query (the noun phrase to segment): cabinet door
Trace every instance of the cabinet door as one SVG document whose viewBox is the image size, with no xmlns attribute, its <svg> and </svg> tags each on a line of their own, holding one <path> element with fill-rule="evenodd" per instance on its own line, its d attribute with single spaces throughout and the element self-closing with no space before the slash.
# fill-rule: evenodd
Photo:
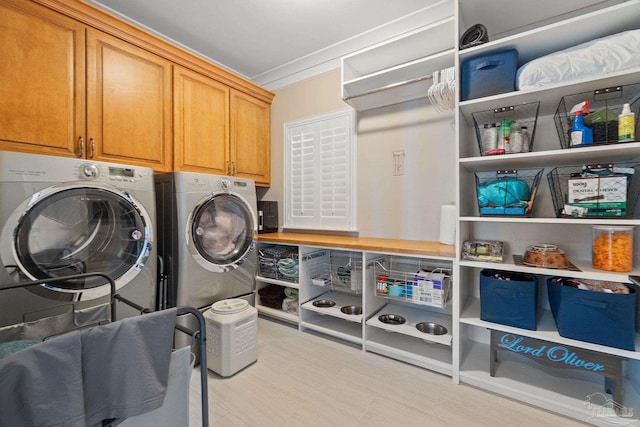
<svg viewBox="0 0 640 427">
<path fill-rule="evenodd" d="M 231 129 L 231 147 L 230 160 L 233 165 L 233 175 L 254 179 L 256 185 L 270 186 L 270 105 L 267 103 L 232 89 L 231 94 Z"/>
<path fill-rule="evenodd" d="M 76 143 L 85 132 L 85 27 L 71 19 L 36 4 L 22 0 L 2 0 L 0 7 L 0 149 L 45 154 L 68 156 L 81 155 Z"/>
<path fill-rule="evenodd" d="M 121 40 L 90 28 L 87 33 L 87 116 L 88 158 L 104 161 L 111 161 L 152 167 L 157 171 L 170 171 L 172 164 L 172 117 L 171 62 Z"/>
<path fill-rule="evenodd" d="M 174 66 L 174 170 L 188 171 L 218 174 L 229 174 L 228 166 L 229 150 L 229 87 L 212 79 L 182 67 Z"/>
</svg>

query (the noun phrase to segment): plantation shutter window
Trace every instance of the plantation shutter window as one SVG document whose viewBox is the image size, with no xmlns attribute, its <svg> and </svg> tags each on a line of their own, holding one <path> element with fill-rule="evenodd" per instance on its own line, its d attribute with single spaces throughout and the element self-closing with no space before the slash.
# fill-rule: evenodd
<svg viewBox="0 0 640 427">
<path fill-rule="evenodd" d="M 355 112 L 347 111 L 314 117 L 291 123 L 285 124 L 285 228 L 308 228 L 313 229 L 356 230 L 355 217 Z"/>
</svg>

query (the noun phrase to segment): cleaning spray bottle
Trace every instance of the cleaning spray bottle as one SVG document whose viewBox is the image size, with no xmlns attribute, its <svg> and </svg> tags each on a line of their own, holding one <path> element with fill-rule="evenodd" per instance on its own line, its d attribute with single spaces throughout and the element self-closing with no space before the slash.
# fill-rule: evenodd
<svg viewBox="0 0 640 427">
<path fill-rule="evenodd" d="M 574 114 L 570 135 L 571 135 L 571 146 L 591 145 L 593 142 L 593 134 L 592 129 L 584 125 L 583 114 L 589 114 L 589 108 L 588 110 L 589 101 L 587 100 L 574 106 L 569 114 Z"/>
</svg>

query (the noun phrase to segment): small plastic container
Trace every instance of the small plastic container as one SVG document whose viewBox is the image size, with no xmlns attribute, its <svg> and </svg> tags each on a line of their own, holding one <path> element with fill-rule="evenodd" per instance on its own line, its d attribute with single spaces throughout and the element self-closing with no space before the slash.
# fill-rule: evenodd
<svg viewBox="0 0 640 427">
<path fill-rule="evenodd" d="M 382 274 L 376 276 L 376 294 L 383 296 L 386 296 L 388 293 L 388 288 L 389 276 L 387 275 L 382 275 Z"/>
<path fill-rule="evenodd" d="M 204 312 L 206 323 L 207 368 L 224 377 L 230 376 L 251 364 L 257 361 L 258 352 L 257 337 L 257 310 L 244 299 L 228 299 L 215 302 L 210 309 Z"/>
<path fill-rule="evenodd" d="M 592 254 L 592 264 L 594 268 L 602 270 L 620 272 L 629 272 L 632 270 L 633 256 L 633 226 L 593 226 Z"/>
</svg>

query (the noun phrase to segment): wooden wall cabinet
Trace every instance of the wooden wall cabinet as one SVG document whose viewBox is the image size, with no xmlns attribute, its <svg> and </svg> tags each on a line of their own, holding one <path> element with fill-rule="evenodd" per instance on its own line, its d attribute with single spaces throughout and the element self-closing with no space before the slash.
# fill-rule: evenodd
<svg viewBox="0 0 640 427">
<path fill-rule="evenodd" d="M 179 170 L 236 176 L 253 179 L 257 185 L 268 186 L 270 182 L 270 107 L 268 103 L 234 89 L 211 78 L 182 67 L 174 66 L 174 132 L 175 138 L 174 169 Z"/>
<path fill-rule="evenodd" d="M 208 173 L 223 175 L 228 174 L 229 143 L 229 87 L 211 78 L 182 67 L 174 66 L 174 170 Z"/>
<path fill-rule="evenodd" d="M 88 27 L 80 22 L 33 3 L 24 1 L 8 0 L 0 4 L 0 49 L 3 59 L 0 87 L 1 106 L 0 149 L 118 162 L 152 167 L 157 170 L 171 170 L 171 62 L 109 35 Z"/>
<path fill-rule="evenodd" d="M 230 95 L 230 153 L 229 158 L 232 175 L 253 179 L 258 186 L 270 186 L 270 104 L 239 91 L 232 89 Z"/>
<path fill-rule="evenodd" d="M 118 162 L 151 167 L 157 171 L 170 171 L 172 166 L 172 119 L 171 62 L 121 40 L 93 29 L 87 29 L 87 137 L 86 157 L 94 160 Z"/>
<path fill-rule="evenodd" d="M 0 2 L 0 55 L 2 59 L 0 71 L 0 149 L 65 156 L 80 155 L 78 139 L 86 134 L 85 81 L 85 26 L 72 19 L 30 2 L 13 0 Z"/>
<path fill-rule="evenodd" d="M 152 167 L 156 171 L 186 170 L 251 178 L 260 186 L 270 186 L 270 104 L 274 94 L 80 0 L 0 0 L 0 100 L 0 150 L 5 150 L 74 157 Z"/>
</svg>

